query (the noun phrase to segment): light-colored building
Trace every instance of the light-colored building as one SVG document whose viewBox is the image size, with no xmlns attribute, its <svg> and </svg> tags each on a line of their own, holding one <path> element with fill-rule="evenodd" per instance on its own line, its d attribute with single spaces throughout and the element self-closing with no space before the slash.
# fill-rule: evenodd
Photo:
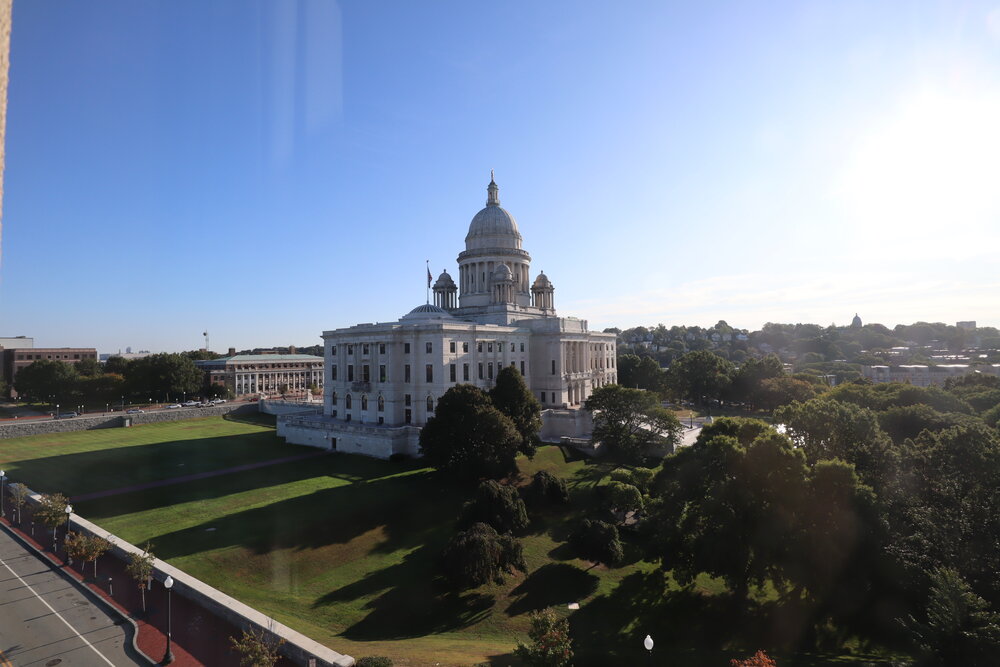
<svg viewBox="0 0 1000 667">
<path fill-rule="evenodd" d="M 969 364 L 941 364 L 932 366 L 921 364 L 908 364 L 895 366 L 881 365 L 866 366 L 862 367 L 862 376 L 876 383 L 887 382 L 900 382 L 922 387 L 933 385 L 943 385 L 948 378 L 956 378 L 975 372 L 996 375 L 1000 375 L 1000 364 L 970 366 Z"/>
<path fill-rule="evenodd" d="M 199 360 L 194 363 L 205 372 L 209 384 L 228 387 L 236 396 L 252 394 L 276 395 L 283 389 L 285 394 L 303 395 L 313 386 L 322 388 L 324 380 L 324 359 L 318 356 L 302 354 L 260 354 L 234 355 L 212 360 Z"/>
<path fill-rule="evenodd" d="M 444 270 L 433 285 L 434 303 L 422 304 L 395 321 L 356 326 L 323 332 L 326 368 L 323 414 L 278 417 L 278 433 L 290 442 L 386 458 L 394 454 L 419 455 L 419 429 L 432 417 L 439 397 L 456 384 L 471 384 L 489 390 L 502 367 L 514 366 L 543 406 L 543 438 L 588 435 L 593 425 L 582 405 L 595 388 L 617 381 L 615 335 L 589 331 L 586 320 L 557 316 L 554 306 L 554 286 L 543 272 L 530 281 L 530 255 L 522 248 L 522 238 L 514 217 L 499 205 L 498 187 L 491 177 L 486 207 L 474 216 L 469 226 L 464 250 L 458 255 L 458 283 Z"/>
</svg>

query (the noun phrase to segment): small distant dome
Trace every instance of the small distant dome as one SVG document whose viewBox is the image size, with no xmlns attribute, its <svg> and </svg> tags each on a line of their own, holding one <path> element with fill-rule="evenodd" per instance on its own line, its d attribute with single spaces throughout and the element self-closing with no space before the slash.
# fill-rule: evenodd
<svg viewBox="0 0 1000 667">
<path fill-rule="evenodd" d="M 439 319 L 455 319 L 445 310 L 438 306 L 430 304 L 421 304 L 413 309 L 401 318 L 403 320 L 416 320 Z"/>
<path fill-rule="evenodd" d="M 456 285 L 453 279 L 447 271 L 443 271 L 440 275 L 437 280 L 433 285 L 434 289 L 455 287 Z"/>
<path fill-rule="evenodd" d="M 858 328 L 862 327 L 862 321 L 858 314 L 856 313 L 852 321 L 852 322 L 851 326 L 854 328 Z"/>
<path fill-rule="evenodd" d="M 509 267 L 505 264 L 500 264 L 494 271 L 493 276 L 495 281 L 513 281 L 513 275 Z"/>
<path fill-rule="evenodd" d="M 552 287 L 552 284 L 548 277 L 542 271 L 535 280 L 532 287 L 539 288 Z"/>
</svg>

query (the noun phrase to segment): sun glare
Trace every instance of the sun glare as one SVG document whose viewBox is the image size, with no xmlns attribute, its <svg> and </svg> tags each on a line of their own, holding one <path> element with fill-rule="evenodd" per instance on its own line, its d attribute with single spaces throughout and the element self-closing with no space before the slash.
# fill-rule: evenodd
<svg viewBox="0 0 1000 667">
<path fill-rule="evenodd" d="M 917 253 L 940 254 L 949 250 L 931 242 L 935 233 L 961 234 L 965 238 L 977 237 L 973 245 L 986 252 L 987 242 L 996 240 L 1000 205 L 1000 125 L 1000 96 L 980 97 L 951 97 L 932 92 L 924 92 L 910 98 L 859 140 L 850 153 L 845 171 L 835 194 L 844 208 L 847 226 L 862 234 L 867 246 L 877 253 L 900 248 Z M 950 243 L 953 252 L 967 256 L 970 248 L 958 243 Z"/>
</svg>

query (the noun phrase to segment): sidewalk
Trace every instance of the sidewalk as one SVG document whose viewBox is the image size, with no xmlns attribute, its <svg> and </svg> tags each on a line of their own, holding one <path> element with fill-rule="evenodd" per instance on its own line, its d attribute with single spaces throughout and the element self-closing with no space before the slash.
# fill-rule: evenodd
<svg viewBox="0 0 1000 667">
<path fill-rule="evenodd" d="M 167 617 L 167 591 L 159 581 L 153 581 L 151 590 L 146 590 L 146 613 L 142 611 L 141 595 L 137 584 L 127 573 L 124 562 L 108 553 L 97 560 L 98 578 L 93 577 L 93 563 L 87 564 L 76 562 L 71 566 L 65 563 L 66 553 L 61 549 L 66 527 L 58 528 L 59 551 L 54 555 L 52 551 L 52 531 L 38 524 L 31 535 L 30 513 L 25 509 L 22 527 L 15 522 L 16 516 L 9 512 L 6 518 L 0 520 L 52 562 L 135 622 L 138 628 L 137 645 L 140 651 L 152 660 L 149 664 L 159 664 L 165 653 Z M 173 663 L 179 667 L 239 667 L 239 656 L 231 650 L 229 638 L 242 635 L 239 629 L 179 595 L 171 594 L 172 643 Z M 290 666 L 294 664 L 283 657 L 276 663 L 282 667 Z M 87 573 L 80 572 L 85 564 Z"/>
</svg>

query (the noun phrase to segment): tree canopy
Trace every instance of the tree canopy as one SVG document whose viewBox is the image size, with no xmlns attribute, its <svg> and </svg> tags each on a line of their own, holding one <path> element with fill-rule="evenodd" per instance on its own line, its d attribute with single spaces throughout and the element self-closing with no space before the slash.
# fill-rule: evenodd
<svg viewBox="0 0 1000 667">
<path fill-rule="evenodd" d="M 593 439 L 627 460 L 639 461 L 646 456 L 651 445 L 659 444 L 671 451 L 678 441 L 682 427 L 673 412 L 660 407 L 657 395 L 647 391 L 628 388 L 613 384 L 596 389 L 585 403 L 586 409 L 593 413 L 594 422 Z"/>
<path fill-rule="evenodd" d="M 528 387 L 519 371 L 512 366 L 502 368 L 496 378 L 496 383 L 489 393 L 493 405 L 503 414 L 510 418 L 521 437 L 519 451 L 529 457 L 533 456 L 537 448 L 538 436 L 541 429 L 541 405 Z"/>
</svg>

